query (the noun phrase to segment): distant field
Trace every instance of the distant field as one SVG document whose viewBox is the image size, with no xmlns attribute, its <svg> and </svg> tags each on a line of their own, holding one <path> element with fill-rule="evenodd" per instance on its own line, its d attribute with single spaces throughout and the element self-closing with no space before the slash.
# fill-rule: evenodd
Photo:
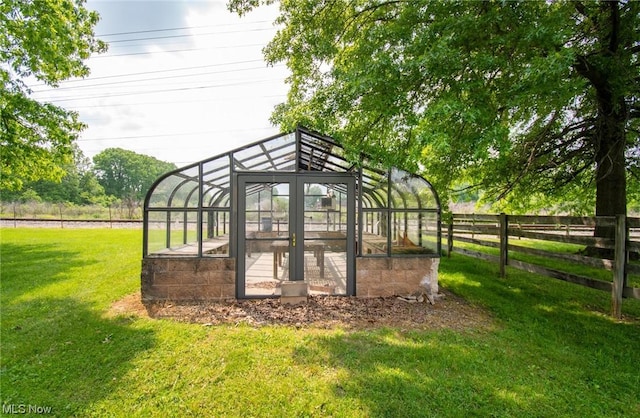
<svg viewBox="0 0 640 418">
<path fill-rule="evenodd" d="M 140 289 L 141 229 L 1 228 L 0 232 L 1 252 L 1 339 L 0 379 L 3 416 L 30 406 L 50 409 L 50 416 L 141 417 L 191 416 L 444 417 L 475 416 L 523 417 L 640 417 L 640 301 L 624 300 L 624 321 L 613 321 L 609 316 L 609 299 L 605 293 L 510 269 L 508 279 L 499 279 L 497 266 L 456 254 L 440 263 L 440 284 L 485 310 L 495 319 L 493 327 L 480 329 L 422 331 L 388 328 L 370 330 L 320 329 L 303 327 L 230 325 L 209 326 L 154 319 L 132 313 L 113 316 L 109 312 L 112 303 Z"/>
</svg>

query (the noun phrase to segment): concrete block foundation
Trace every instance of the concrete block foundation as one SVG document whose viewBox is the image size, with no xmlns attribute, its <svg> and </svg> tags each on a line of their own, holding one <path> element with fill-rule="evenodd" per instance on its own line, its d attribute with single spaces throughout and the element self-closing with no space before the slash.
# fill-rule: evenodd
<svg viewBox="0 0 640 418">
<path fill-rule="evenodd" d="M 232 258 L 182 258 L 178 257 L 164 258 L 149 257 L 142 261 L 141 290 L 143 302 L 170 301 L 182 302 L 209 301 L 232 299 L 236 297 L 236 260 Z M 431 295 L 438 295 L 438 274 L 439 258 L 418 257 L 376 258 L 359 257 L 355 259 L 356 269 L 356 297 L 382 297 L 420 293 Z M 306 282 L 287 282 L 291 284 L 291 289 L 285 290 L 286 286 L 282 286 L 283 296 L 292 298 L 296 303 L 307 296 Z"/>
</svg>

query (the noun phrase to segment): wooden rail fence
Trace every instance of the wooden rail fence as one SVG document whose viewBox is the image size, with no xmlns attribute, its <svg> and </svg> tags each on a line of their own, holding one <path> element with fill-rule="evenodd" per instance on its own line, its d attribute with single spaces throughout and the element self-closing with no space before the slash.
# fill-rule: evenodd
<svg viewBox="0 0 640 418">
<path fill-rule="evenodd" d="M 454 252 L 498 263 L 501 277 L 506 277 L 506 266 L 512 267 L 600 290 L 611 292 L 612 315 L 620 319 L 623 298 L 640 299 L 640 288 L 628 287 L 627 278 L 629 274 L 640 275 L 640 264 L 630 262 L 631 256 L 636 259 L 640 253 L 640 219 L 620 215 L 616 217 L 529 216 L 460 214 L 453 214 L 447 224 L 447 256 Z M 606 281 L 578 275 L 511 258 L 512 253 L 519 253 L 609 270 L 612 274 L 612 281 Z M 577 254 L 559 253 L 511 243 L 515 240 L 537 240 L 576 244 L 581 246 L 612 250 L 613 258 L 598 258 Z M 476 250 L 454 247 L 456 241 L 499 249 L 499 256 Z M 595 227 L 615 228 L 615 239 L 607 239 L 594 236 Z"/>
</svg>

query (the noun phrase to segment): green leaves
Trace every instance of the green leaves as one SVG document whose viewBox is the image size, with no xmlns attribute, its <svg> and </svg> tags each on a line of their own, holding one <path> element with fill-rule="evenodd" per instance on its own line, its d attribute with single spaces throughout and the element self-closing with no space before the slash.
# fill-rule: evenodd
<svg viewBox="0 0 640 418">
<path fill-rule="evenodd" d="M 118 148 L 108 148 L 96 155 L 93 159 L 98 180 L 108 194 L 127 201 L 136 203 L 143 199 L 152 183 L 161 175 L 176 168 L 174 164 L 161 161 L 149 156 Z"/>
<path fill-rule="evenodd" d="M 94 38 L 93 27 L 99 19 L 97 12 L 90 12 L 83 7 L 85 0 L 40 1 L 36 2 L 16 0 L 5 0 L 0 8 L 0 25 L 3 29 L 0 33 L 0 59 L 5 63 L 9 64 L 14 73 L 20 77 L 32 75 L 39 80 L 52 85 L 70 77 L 81 77 L 88 75 L 88 69 L 83 63 L 93 52 L 106 52 L 106 44 Z"/>
<path fill-rule="evenodd" d="M 0 189 L 19 190 L 24 181 L 32 181 L 40 179 L 60 180 L 64 174 L 63 166 L 72 161 L 73 156 L 71 145 L 84 125 L 79 121 L 76 112 L 69 112 L 50 104 L 41 104 L 31 99 L 13 83 L 7 80 L 7 74 L 0 69 L 0 74 L 5 82 L 2 86 L 0 101 L 0 123 L 1 131 L 0 144 L 2 148 L 0 159 L 3 174 L 0 180 Z"/>
<path fill-rule="evenodd" d="M 279 21 L 283 26 L 264 52 L 270 63 L 286 62 L 291 71 L 289 100 L 275 110 L 272 120 L 287 129 L 301 123 L 340 139 L 353 156 L 365 151 L 406 169 L 421 167 L 442 194 L 463 179 L 467 184 L 481 186 L 489 200 L 508 196 L 519 187 L 525 187 L 523 206 L 535 207 L 540 200 L 526 198 L 537 193 L 562 195 L 562 189 L 575 183 L 593 188 L 596 183 L 588 181 L 602 168 L 595 151 L 610 148 L 615 132 L 636 132 L 627 149 L 638 149 L 638 44 L 640 40 L 640 6 L 633 3 L 516 2 L 386 1 L 305 1 L 281 1 Z M 605 109 L 632 110 L 626 119 Z M 232 3 L 255 7 L 257 2 L 239 0 Z M 591 194 L 585 192 L 583 201 L 590 201 Z M 611 123 L 618 128 L 602 130 Z"/>
<path fill-rule="evenodd" d="M 85 126 L 79 122 L 77 114 L 47 103 L 40 103 L 30 98 L 28 90 L 21 79 L 31 76 L 53 87 L 66 78 L 87 76 L 89 70 L 83 62 L 92 53 L 106 51 L 106 44 L 94 38 L 93 27 L 98 20 L 98 15 L 85 9 L 83 0 L 36 1 L 4 0 L 0 6 L 0 125 L 0 144 L 2 151 L 0 158 L 2 173 L 0 188 L 10 190 L 19 190 L 24 182 L 41 179 L 59 181 L 65 173 L 62 167 L 73 159 L 71 145 Z"/>
</svg>

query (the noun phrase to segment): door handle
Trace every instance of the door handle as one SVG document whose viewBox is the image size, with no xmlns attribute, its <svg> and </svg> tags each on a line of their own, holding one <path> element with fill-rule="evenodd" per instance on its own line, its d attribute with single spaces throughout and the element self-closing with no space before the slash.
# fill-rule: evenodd
<svg viewBox="0 0 640 418">
<path fill-rule="evenodd" d="M 294 232 L 292 235 L 292 247 L 295 247 L 296 245 L 296 235 Z"/>
</svg>

